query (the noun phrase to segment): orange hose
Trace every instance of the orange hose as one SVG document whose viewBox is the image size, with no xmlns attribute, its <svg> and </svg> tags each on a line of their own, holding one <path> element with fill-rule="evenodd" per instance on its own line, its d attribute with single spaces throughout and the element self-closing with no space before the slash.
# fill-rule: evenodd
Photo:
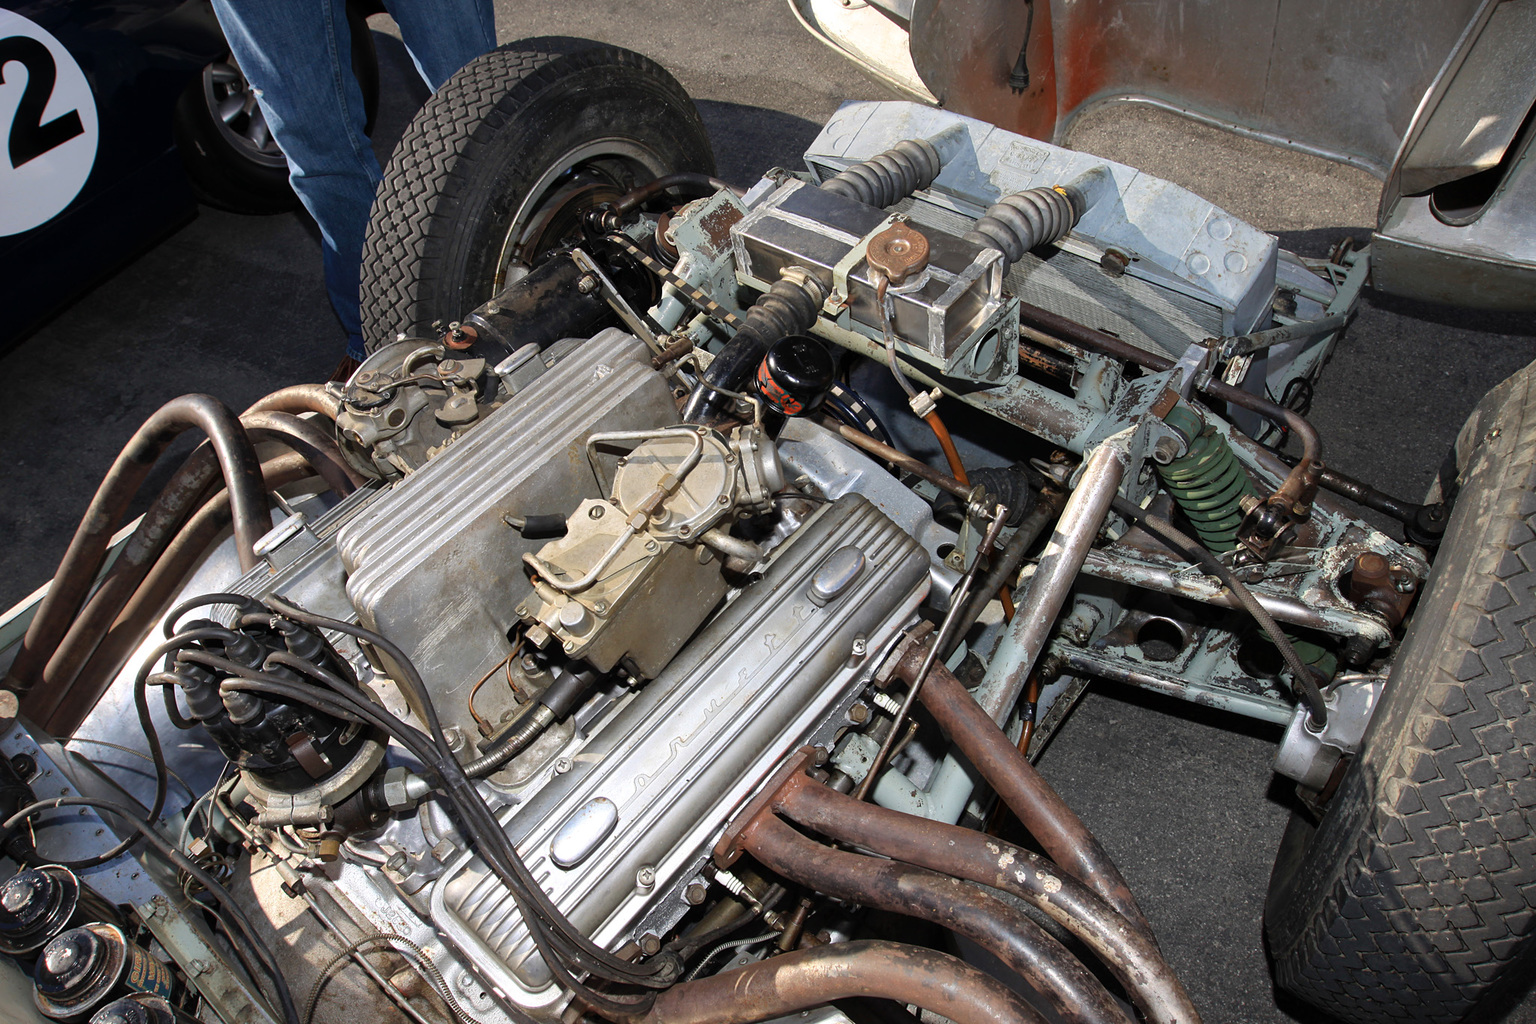
<svg viewBox="0 0 1536 1024">
<path fill-rule="evenodd" d="M 951 436 L 935 409 L 924 418 L 934 433 L 940 444 L 950 468 L 950 474 L 968 488 L 970 483 Z"/>
</svg>

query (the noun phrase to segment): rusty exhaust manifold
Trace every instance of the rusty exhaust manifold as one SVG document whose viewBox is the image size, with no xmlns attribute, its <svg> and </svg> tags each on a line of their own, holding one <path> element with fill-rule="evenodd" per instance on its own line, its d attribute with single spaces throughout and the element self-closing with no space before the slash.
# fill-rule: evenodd
<svg viewBox="0 0 1536 1024">
<path fill-rule="evenodd" d="M 1110 995 L 1064 947 L 1027 916 L 991 894 L 961 883 L 959 879 L 913 866 L 831 848 L 805 837 L 776 816 L 774 800 L 753 804 L 750 817 L 738 818 L 715 851 L 716 863 L 726 867 L 746 851 L 775 873 L 819 892 L 865 906 L 926 920 L 967 938 L 991 952 L 1050 1002 L 1060 1019 L 1078 1024 L 1129 1024 L 1129 1020 Z M 792 771 L 801 775 L 812 759 L 805 753 Z"/>
<path fill-rule="evenodd" d="M 772 806 L 777 813 L 832 840 L 1005 892 L 1028 902 L 1089 947 L 1115 976 L 1147 1019 L 1155 1024 L 1185 1024 L 1199 1019 L 1181 984 L 1169 969 L 1151 936 L 1134 926 L 1088 888 L 1039 855 L 996 840 L 982 833 L 861 802 L 820 784 L 801 771 L 793 771 L 776 790 Z"/>
<path fill-rule="evenodd" d="M 714 850 L 716 864 L 727 868 L 746 852 L 781 876 L 831 896 L 937 923 L 989 950 L 1035 989 L 1061 1020 L 1099 1024 L 1126 1022 L 1126 1013 L 1084 966 L 1030 918 L 980 886 L 996 889 L 1026 901 L 1085 944 L 1117 979 L 1146 1019 L 1157 1024 L 1199 1024 L 1199 1015 L 1164 959 L 1123 878 L 1093 836 L 948 671 L 935 664 L 922 694 L 924 705 L 1058 863 L 959 827 L 869 805 L 822 786 L 807 774 L 821 755 L 811 747 L 798 752 L 729 826 Z M 886 664 L 886 678 L 911 681 L 932 638 L 919 633 L 910 636 Z M 737 1005 L 744 988 L 716 992 L 722 1003 L 714 1008 L 730 1020 L 763 1019 L 756 1012 Z M 797 831 L 788 821 L 834 841 L 881 857 L 831 848 Z M 931 961 L 928 968 L 955 972 L 945 986 L 971 983 L 957 971 L 959 962 Z M 865 993 L 913 1001 L 893 990 Z M 828 990 L 816 994 L 816 1002 L 838 997 Z M 1022 1019 L 1039 1019 L 1031 1009 Z"/>
<path fill-rule="evenodd" d="M 815 947 L 783 954 L 723 974 L 679 984 L 657 995 L 649 1011 L 634 1018 L 631 1024 L 747 1024 L 786 1015 L 835 1000 L 860 997 L 886 998 L 919 1006 L 961 1024 L 1044 1024 L 1044 1019 L 1007 986 L 965 962 L 938 951 L 885 941 L 857 941 Z"/>
</svg>

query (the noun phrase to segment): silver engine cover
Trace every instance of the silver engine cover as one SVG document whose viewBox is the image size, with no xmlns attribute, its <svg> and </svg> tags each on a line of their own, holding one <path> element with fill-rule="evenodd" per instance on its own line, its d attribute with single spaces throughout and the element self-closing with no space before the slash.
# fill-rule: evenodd
<svg viewBox="0 0 1536 1024">
<path fill-rule="evenodd" d="M 696 876 L 722 827 L 787 754 L 807 742 L 829 740 L 884 647 L 916 610 L 929 586 L 929 554 L 907 533 L 860 495 L 850 494 L 822 508 L 774 553 L 763 578 L 749 587 L 680 652 L 668 668 L 607 719 L 585 744 L 579 735 L 545 786 L 504 821 L 507 832 L 555 904 L 600 945 L 616 949 L 661 902 Z M 465 853 L 438 878 L 430 899 L 432 923 L 500 998 L 549 1021 L 556 1018 L 566 995 L 551 979 L 508 892 L 476 855 Z M 810 595 L 811 580 L 833 555 L 851 547 L 863 556 L 863 569 L 832 598 L 818 604 Z M 598 812 L 614 824 L 585 843 L 551 852 L 569 823 Z"/>
</svg>

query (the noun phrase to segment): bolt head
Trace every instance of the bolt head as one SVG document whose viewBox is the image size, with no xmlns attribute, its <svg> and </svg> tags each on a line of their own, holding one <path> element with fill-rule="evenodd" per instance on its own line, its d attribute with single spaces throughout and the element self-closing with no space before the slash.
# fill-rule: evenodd
<svg viewBox="0 0 1536 1024">
<path fill-rule="evenodd" d="M 686 887 L 684 895 L 685 901 L 690 905 L 696 906 L 702 904 L 707 896 L 707 886 L 701 882 L 693 882 Z"/>
</svg>

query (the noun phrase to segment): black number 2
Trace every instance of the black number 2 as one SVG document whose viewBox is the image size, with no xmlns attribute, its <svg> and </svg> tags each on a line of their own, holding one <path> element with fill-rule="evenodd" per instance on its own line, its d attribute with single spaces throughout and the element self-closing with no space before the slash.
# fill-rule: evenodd
<svg viewBox="0 0 1536 1024">
<path fill-rule="evenodd" d="M 28 79 L 15 115 L 8 142 L 9 157 L 14 169 L 85 132 L 78 111 L 72 110 L 46 123 L 41 120 L 56 80 L 56 67 L 52 54 L 42 42 L 28 36 L 13 36 L 0 41 L 0 83 L 4 82 L 4 64 L 10 61 L 19 61 L 28 72 Z"/>
</svg>

